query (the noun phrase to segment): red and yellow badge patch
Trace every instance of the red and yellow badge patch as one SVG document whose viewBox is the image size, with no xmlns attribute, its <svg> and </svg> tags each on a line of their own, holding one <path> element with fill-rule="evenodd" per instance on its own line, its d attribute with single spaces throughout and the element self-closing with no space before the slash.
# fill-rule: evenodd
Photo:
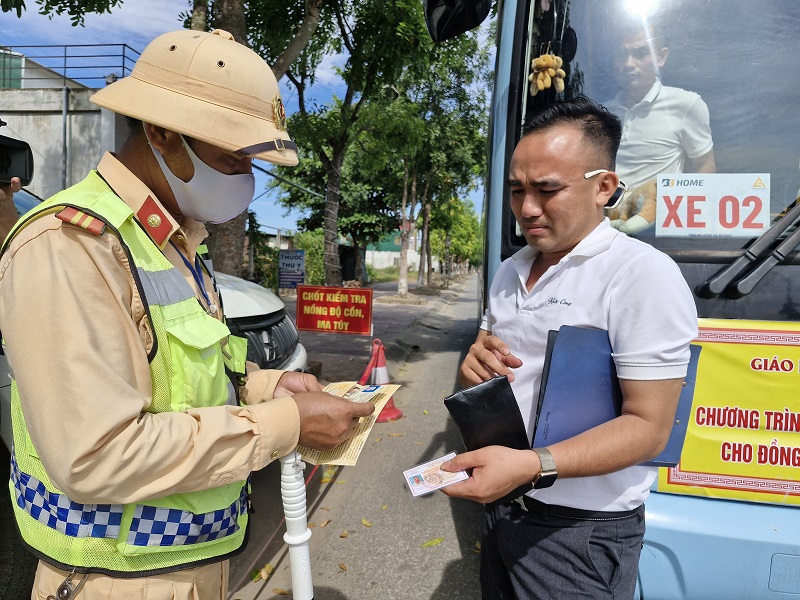
<svg viewBox="0 0 800 600">
<path fill-rule="evenodd" d="M 101 220 L 88 214 L 71 207 L 67 207 L 60 212 L 56 214 L 57 218 L 65 222 L 79 227 L 94 235 L 99 236 L 103 234 L 105 229 L 105 223 Z"/>
</svg>

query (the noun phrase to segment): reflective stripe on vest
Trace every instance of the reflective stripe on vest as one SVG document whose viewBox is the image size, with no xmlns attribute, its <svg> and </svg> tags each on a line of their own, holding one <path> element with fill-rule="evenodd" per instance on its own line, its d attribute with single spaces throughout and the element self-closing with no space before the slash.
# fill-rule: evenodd
<svg viewBox="0 0 800 600">
<path fill-rule="evenodd" d="M 194 299 L 196 295 L 183 276 L 176 268 L 162 271 L 149 271 L 140 267 L 137 268 L 146 300 L 149 305 L 165 306 L 178 303 L 185 300 Z"/>
<path fill-rule="evenodd" d="M 83 504 L 72 501 L 66 495 L 48 491 L 43 483 L 34 477 L 19 470 L 12 445 L 11 462 L 11 479 L 15 488 L 17 505 L 38 521 L 68 536 L 75 537 L 117 538 L 120 533 L 124 504 Z M 247 494 L 245 485 L 238 499 L 227 508 L 199 514 L 181 510 L 137 504 L 126 542 L 134 546 L 183 546 L 206 542 L 230 535 L 240 530 L 236 519 L 247 511 Z"/>
<path fill-rule="evenodd" d="M 128 536 L 128 544 L 135 546 L 183 546 L 210 541 L 231 535 L 239 530 L 237 519 L 247 511 L 247 499 L 246 486 L 244 486 L 238 499 L 227 508 L 200 514 L 168 508 L 137 505 Z"/>
<path fill-rule="evenodd" d="M 66 495 L 48 491 L 43 483 L 34 477 L 19 470 L 12 443 L 11 460 L 11 479 L 15 488 L 17 505 L 38 521 L 66 535 L 76 537 L 118 538 L 124 506 L 107 504 L 82 504 L 71 501 Z"/>
</svg>

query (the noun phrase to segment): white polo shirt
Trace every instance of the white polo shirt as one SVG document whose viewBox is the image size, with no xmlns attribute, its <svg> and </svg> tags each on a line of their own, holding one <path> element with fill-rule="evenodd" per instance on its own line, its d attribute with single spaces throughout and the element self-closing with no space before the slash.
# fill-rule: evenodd
<svg viewBox="0 0 800 600">
<path fill-rule="evenodd" d="M 713 147 L 708 107 L 698 94 L 680 88 L 664 86 L 657 80 L 641 101 L 631 107 L 625 104 L 626 97 L 622 92 L 604 105 L 621 119 L 623 126 L 621 141 L 616 163 L 616 171 L 624 182 L 632 189 L 657 177 L 659 173 L 684 173 L 686 159 L 696 159 L 708 153 Z"/>
<path fill-rule="evenodd" d="M 551 266 L 528 293 L 525 285 L 537 252 L 527 246 L 502 263 L 492 283 L 482 327 L 503 340 L 524 365 L 514 371 L 512 385 L 528 434 L 531 439 L 546 347 L 547 332 L 565 325 L 603 329 L 608 331 L 618 376 L 623 379 L 656 380 L 685 377 L 689 358 L 689 344 L 697 335 L 697 317 L 693 297 L 678 267 L 669 257 L 646 244 L 617 231 L 605 220 L 556 265 Z M 656 475 L 656 468 L 636 466 L 604 476 L 560 479 L 551 487 L 529 493 L 544 502 L 588 510 L 620 511 L 635 508 L 645 500 Z"/>
</svg>

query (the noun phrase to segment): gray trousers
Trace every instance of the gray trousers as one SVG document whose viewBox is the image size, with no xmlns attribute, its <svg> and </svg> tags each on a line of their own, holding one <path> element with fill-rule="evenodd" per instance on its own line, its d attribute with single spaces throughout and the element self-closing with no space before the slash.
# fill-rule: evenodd
<svg viewBox="0 0 800 600">
<path fill-rule="evenodd" d="M 481 552 L 481 586 L 483 600 L 607 600 L 633 600 L 639 559 L 645 528 L 644 506 L 625 513 L 593 513 L 549 505 L 526 498 L 527 510 L 515 502 L 487 508 Z"/>
</svg>

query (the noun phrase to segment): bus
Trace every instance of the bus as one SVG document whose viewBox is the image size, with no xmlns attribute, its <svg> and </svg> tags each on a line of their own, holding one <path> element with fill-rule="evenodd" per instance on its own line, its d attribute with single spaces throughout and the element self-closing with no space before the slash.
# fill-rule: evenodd
<svg viewBox="0 0 800 600">
<path fill-rule="evenodd" d="M 637 599 L 763 599 L 800 597 L 800 374 L 800 109 L 800 1 L 784 0 L 502 0 L 493 7 L 489 0 L 424 0 L 428 30 L 435 41 L 443 41 L 479 25 L 493 9 L 496 14 L 496 63 L 491 105 L 484 209 L 485 244 L 484 291 L 502 261 L 524 245 L 510 210 L 506 183 L 510 158 L 526 119 L 554 101 L 581 96 L 589 97 L 621 116 L 624 131 L 616 171 L 629 187 L 618 210 L 608 214 L 614 226 L 668 254 L 677 263 L 694 294 L 699 320 L 698 344 L 703 348 L 681 460 L 676 467 L 662 468 L 646 504 L 647 531 L 640 559 Z"/>
</svg>

